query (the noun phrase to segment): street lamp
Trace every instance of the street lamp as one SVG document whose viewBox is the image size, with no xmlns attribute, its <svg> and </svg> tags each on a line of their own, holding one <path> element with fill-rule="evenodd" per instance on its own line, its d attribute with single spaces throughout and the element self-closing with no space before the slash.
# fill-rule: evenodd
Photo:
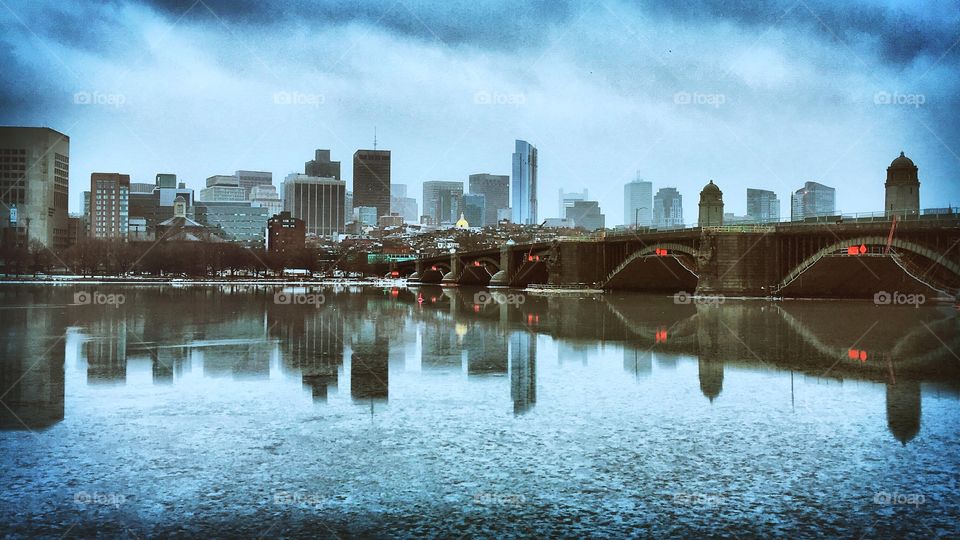
<svg viewBox="0 0 960 540">
<path fill-rule="evenodd" d="M 642 210 L 646 210 L 649 208 L 645 207 L 639 207 L 635 209 L 635 230 L 639 228 L 639 211 Z"/>
</svg>

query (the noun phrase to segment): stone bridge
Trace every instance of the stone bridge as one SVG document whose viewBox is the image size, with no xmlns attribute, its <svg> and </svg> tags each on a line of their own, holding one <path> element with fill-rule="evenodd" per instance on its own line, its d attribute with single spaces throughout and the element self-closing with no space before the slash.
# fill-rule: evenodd
<svg viewBox="0 0 960 540">
<path fill-rule="evenodd" d="M 668 231 L 645 230 L 625 232 L 598 237 L 566 238 L 547 243 L 506 245 L 481 251 L 462 252 L 395 263 L 391 269 L 410 280 L 427 284 L 526 287 L 531 285 L 612 290 L 631 290 L 672 293 L 682 291 L 700 295 L 721 294 L 729 296 L 870 298 L 882 293 L 919 294 L 955 298 L 960 292 L 960 215 L 931 215 L 898 222 L 888 219 L 841 220 L 825 223 L 783 223 L 766 226 L 733 226 L 694 228 Z"/>
</svg>

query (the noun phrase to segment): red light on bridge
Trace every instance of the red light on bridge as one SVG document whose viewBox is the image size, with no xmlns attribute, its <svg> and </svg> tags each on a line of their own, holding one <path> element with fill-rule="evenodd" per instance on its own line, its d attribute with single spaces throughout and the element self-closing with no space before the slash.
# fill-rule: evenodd
<svg viewBox="0 0 960 540">
<path fill-rule="evenodd" d="M 657 248 L 654 253 L 658 256 L 667 256 L 668 254 L 668 250 L 666 249 Z"/>
<path fill-rule="evenodd" d="M 655 343 L 665 343 L 668 338 L 668 333 L 666 328 L 662 328 L 657 330 L 655 334 Z"/>
<path fill-rule="evenodd" d="M 853 349 L 848 349 L 848 358 L 852 360 L 857 360 L 861 362 L 866 362 L 868 357 L 867 351 L 863 350 Z"/>
<path fill-rule="evenodd" d="M 400 274 L 399 271 L 392 271 L 391 274 L 392 277 L 399 277 Z"/>
<path fill-rule="evenodd" d="M 481 310 L 481 306 L 477 304 L 474 304 L 473 306 L 473 310 L 475 313 L 479 313 Z"/>
<path fill-rule="evenodd" d="M 395 297 L 399 296 L 399 289 L 395 288 L 393 288 L 390 294 Z"/>
<path fill-rule="evenodd" d="M 847 254 L 850 255 L 858 255 L 859 253 L 859 248 L 856 246 L 849 246 L 847 250 Z"/>
<path fill-rule="evenodd" d="M 527 324 L 530 325 L 538 324 L 539 322 L 539 315 L 528 313 L 527 316 Z"/>
<path fill-rule="evenodd" d="M 860 254 L 864 254 L 867 252 L 867 248 L 865 245 L 861 244 L 859 247 L 859 252 Z"/>
<path fill-rule="evenodd" d="M 481 265 L 480 261 L 474 261 L 473 265 L 476 267 L 480 267 Z"/>
</svg>

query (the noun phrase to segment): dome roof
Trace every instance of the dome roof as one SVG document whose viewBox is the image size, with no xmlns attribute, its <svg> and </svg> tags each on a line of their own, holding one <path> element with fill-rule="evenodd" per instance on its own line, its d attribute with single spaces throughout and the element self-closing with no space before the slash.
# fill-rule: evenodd
<svg viewBox="0 0 960 540">
<path fill-rule="evenodd" d="M 890 164 L 890 168 L 895 169 L 912 169 L 916 168 L 915 164 L 910 158 L 906 157 L 903 151 L 901 151 L 900 156 L 894 159 Z"/>
<path fill-rule="evenodd" d="M 708 184 L 705 186 L 701 192 L 701 197 L 707 196 L 717 198 L 722 198 L 722 193 L 719 187 L 710 180 Z"/>
<path fill-rule="evenodd" d="M 460 219 L 456 222 L 455 227 L 459 229 L 464 229 L 469 228 L 469 224 L 467 220 L 465 218 L 463 213 L 461 213 Z"/>
</svg>

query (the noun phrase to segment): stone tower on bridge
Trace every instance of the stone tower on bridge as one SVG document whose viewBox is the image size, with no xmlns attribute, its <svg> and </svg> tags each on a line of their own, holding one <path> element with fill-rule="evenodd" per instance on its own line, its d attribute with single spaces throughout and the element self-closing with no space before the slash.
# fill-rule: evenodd
<svg viewBox="0 0 960 540">
<path fill-rule="evenodd" d="M 700 195 L 698 227 L 706 227 L 721 226 L 723 223 L 723 214 L 724 206 L 721 190 L 711 180 L 703 189 Z"/>
<path fill-rule="evenodd" d="M 918 168 L 911 159 L 906 157 L 902 151 L 899 157 L 893 160 L 891 164 L 887 169 L 887 177 L 885 185 L 885 212 L 887 216 L 898 215 L 915 215 L 919 213 L 919 189 Z"/>
</svg>

